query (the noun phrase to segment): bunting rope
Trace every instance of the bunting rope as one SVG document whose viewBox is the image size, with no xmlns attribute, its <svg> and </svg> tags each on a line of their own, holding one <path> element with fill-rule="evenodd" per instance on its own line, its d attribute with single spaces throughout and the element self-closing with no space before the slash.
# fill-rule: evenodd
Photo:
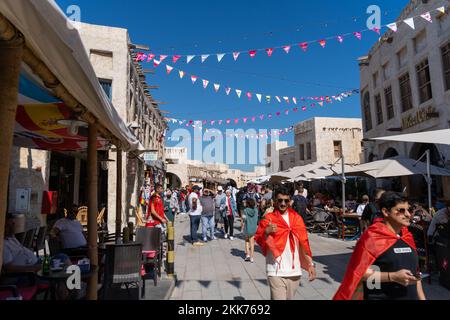
<svg viewBox="0 0 450 320">
<path fill-rule="evenodd" d="M 304 97 L 296 98 L 298 97 L 278 96 L 268 95 L 259 93 L 255 93 L 248 91 L 245 94 L 250 102 L 255 95 L 258 100 L 261 104 L 264 96 L 265 101 L 270 104 L 273 98 L 277 100 L 280 104 L 284 102 L 289 105 L 292 101 L 296 106 L 299 101 L 324 101 L 331 102 L 333 98 L 333 100 L 341 102 L 344 99 L 356 93 L 360 93 L 358 89 L 353 89 L 330 96 L 312 96 Z M 189 76 L 194 86 L 200 78 L 197 76 L 186 72 L 182 70 L 166 64 L 166 69 L 167 75 L 170 75 L 174 70 L 178 72 L 180 79 L 182 79 Z M 231 92 L 234 91 L 239 99 L 240 99 L 244 91 L 240 89 L 234 89 L 228 86 L 224 86 L 218 83 L 213 83 L 214 92 L 219 93 L 220 89 L 223 88 L 227 96 L 230 96 Z M 205 91 L 211 82 L 206 79 L 201 79 L 202 84 Z"/>
<path fill-rule="evenodd" d="M 319 44 L 322 48 L 326 48 L 327 41 L 336 40 L 340 43 L 343 43 L 346 37 L 353 36 L 362 41 L 362 35 L 364 32 L 371 31 L 381 35 L 381 28 L 387 28 L 397 33 L 399 26 L 402 22 L 415 30 L 414 18 L 421 18 L 431 23 L 433 22 L 431 15 L 432 12 L 438 11 L 445 15 L 446 11 L 445 5 L 436 9 L 399 21 L 380 26 L 380 28 L 365 29 L 358 31 L 322 38 L 321 39 L 286 45 L 242 51 L 234 51 L 218 53 L 209 53 L 196 55 L 192 54 L 179 54 L 175 55 L 161 54 L 156 54 L 152 53 L 146 54 L 142 52 L 137 53 L 136 61 L 149 63 L 153 60 L 155 68 L 168 57 L 171 57 L 174 64 L 182 58 L 186 58 L 186 63 L 188 64 L 199 56 L 202 64 L 211 56 L 216 56 L 219 63 L 222 61 L 225 56 L 232 55 L 235 61 L 237 61 L 240 55 L 243 54 L 248 53 L 251 58 L 253 58 L 260 52 L 265 52 L 270 58 L 276 50 L 283 49 L 287 55 L 289 54 L 292 48 L 298 46 L 305 52 L 307 51 L 310 45 Z M 154 59 L 159 55 L 159 60 Z"/>
</svg>

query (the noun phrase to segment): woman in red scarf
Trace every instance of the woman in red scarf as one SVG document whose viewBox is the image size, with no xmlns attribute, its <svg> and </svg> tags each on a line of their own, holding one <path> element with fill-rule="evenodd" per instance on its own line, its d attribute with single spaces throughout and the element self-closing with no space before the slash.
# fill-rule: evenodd
<svg viewBox="0 0 450 320">
<path fill-rule="evenodd" d="M 316 278 L 316 273 L 309 244 L 306 227 L 302 218 L 292 209 L 289 206 L 291 199 L 289 192 L 284 186 L 276 191 L 275 206 L 275 211 L 266 214 L 260 223 L 255 238 L 256 242 L 261 246 L 263 254 L 266 256 L 266 265 L 269 285 L 271 290 L 271 300 L 292 300 L 300 284 L 300 279 L 302 275 L 302 268 L 308 271 L 309 275 L 309 280 L 312 281 Z"/>
<path fill-rule="evenodd" d="M 426 300 L 421 283 L 416 248 L 412 234 L 408 230 L 410 223 L 411 215 L 408 204 L 399 194 L 392 192 L 386 192 L 381 197 L 379 202 L 384 220 L 373 224 L 361 237 L 350 260 L 347 270 L 342 283 L 334 298 L 336 300 Z"/>
</svg>

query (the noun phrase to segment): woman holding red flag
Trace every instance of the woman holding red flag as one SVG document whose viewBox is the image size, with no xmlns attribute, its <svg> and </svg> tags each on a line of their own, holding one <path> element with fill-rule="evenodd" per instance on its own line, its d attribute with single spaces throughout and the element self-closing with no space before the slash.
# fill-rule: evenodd
<svg viewBox="0 0 450 320">
<path fill-rule="evenodd" d="M 292 300 L 300 284 L 300 280 L 302 275 L 302 268 L 308 271 L 310 281 L 315 280 L 316 274 L 308 239 L 306 227 L 302 218 L 292 209 L 289 206 L 291 199 L 289 192 L 284 186 L 276 191 L 275 202 L 275 211 L 266 214 L 260 222 L 255 238 L 256 242 L 261 246 L 263 254 L 266 256 L 266 267 L 272 300 Z"/>
<path fill-rule="evenodd" d="M 392 192 L 385 192 L 381 197 L 379 203 L 384 220 L 374 223 L 362 236 L 358 242 L 351 258 L 341 286 L 335 295 L 333 300 L 425 300 L 425 295 L 422 286 L 415 243 L 412 234 L 407 230 L 410 224 L 411 216 L 408 203 L 400 194 Z"/>
</svg>

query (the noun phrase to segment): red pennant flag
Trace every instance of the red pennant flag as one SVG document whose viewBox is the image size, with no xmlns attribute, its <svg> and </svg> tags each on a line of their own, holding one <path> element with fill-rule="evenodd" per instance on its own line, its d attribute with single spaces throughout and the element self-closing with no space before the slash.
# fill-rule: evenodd
<svg viewBox="0 0 450 320">
<path fill-rule="evenodd" d="M 269 57 L 271 57 L 273 53 L 274 49 L 272 48 L 267 48 L 266 51 Z"/>
<path fill-rule="evenodd" d="M 203 85 L 204 89 L 206 89 L 209 83 L 209 81 L 207 80 L 203 80 Z"/>
<path fill-rule="evenodd" d="M 148 57 L 147 62 L 149 62 L 155 58 L 155 54 L 149 54 Z"/>
<path fill-rule="evenodd" d="M 326 45 L 326 40 L 320 40 L 319 43 L 324 49 Z"/>
<path fill-rule="evenodd" d="M 291 47 L 292 46 L 284 46 L 283 49 L 286 53 L 287 54 L 289 54 Z"/>
<path fill-rule="evenodd" d="M 250 53 L 249 54 L 251 58 L 254 58 L 256 56 L 257 50 L 252 50 L 248 52 Z"/>
<path fill-rule="evenodd" d="M 178 63 L 176 62 L 182 57 L 180 55 L 174 55 L 172 58 L 174 64 Z"/>
<path fill-rule="evenodd" d="M 376 28 L 374 28 L 371 30 L 375 32 L 380 35 L 381 35 L 380 29 L 375 27 Z"/>
<path fill-rule="evenodd" d="M 301 47 L 304 52 L 306 52 L 308 48 L 308 43 L 304 42 L 305 43 L 300 43 L 299 46 Z"/>
<path fill-rule="evenodd" d="M 276 115 L 279 116 L 281 115 L 281 112 L 277 112 Z"/>
<path fill-rule="evenodd" d="M 207 120 L 204 120 L 203 123 L 203 125 L 206 125 L 207 124 Z"/>
<path fill-rule="evenodd" d="M 144 53 L 140 52 L 138 54 L 137 52 L 136 61 L 139 62 L 145 60 L 145 58 L 144 58 L 146 55 Z"/>
</svg>

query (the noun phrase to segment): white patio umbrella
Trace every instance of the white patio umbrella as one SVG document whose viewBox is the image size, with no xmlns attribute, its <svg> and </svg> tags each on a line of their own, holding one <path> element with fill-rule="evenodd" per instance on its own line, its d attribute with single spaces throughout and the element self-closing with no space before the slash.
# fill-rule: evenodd
<svg viewBox="0 0 450 320">
<path fill-rule="evenodd" d="M 427 143 L 434 144 L 441 144 L 450 145 L 450 129 L 443 129 L 445 130 L 440 130 L 423 132 L 408 134 L 392 136 L 382 137 L 370 139 L 373 140 L 396 141 L 407 142 Z"/>
</svg>

